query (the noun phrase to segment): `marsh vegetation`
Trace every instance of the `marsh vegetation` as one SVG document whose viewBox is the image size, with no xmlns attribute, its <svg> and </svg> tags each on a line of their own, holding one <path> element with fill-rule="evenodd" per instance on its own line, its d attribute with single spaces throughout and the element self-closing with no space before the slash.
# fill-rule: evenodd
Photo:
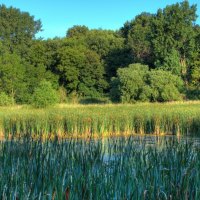
<svg viewBox="0 0 200 200">
<path fill-rule="evenodd" d="M 144 138 L 132 137 L 127 138 L 116 138 L 100 140 L 75 140 L 49 141 L 31 140 L 27 138 L 16 141 L 13 140 L 0 143 L 0 193 L 2 199 L 103 199 L 167 199 L 191 199 L 198 200 L 200 195 L 200 150 L 198 145 L 196 146 L 189 142 L 185 139 L 180 142 L 174 137 L 168 138 L 164 137 L 154 140 L 153 144 Z"/>
<path fill-rule="evenodd" d="M 0 128 L 2 137 L 7 138 L 15 137 L 14 138 L 28 135 L 37 138 L 49 139 L 57 137 L 61 138 L 82 137 L 86 138 L 112 136 L 140 134 L 149 134 L 166 135 L 164 134 L 184 136 L 182 135 L 199 136 L 200 132 L 200 103 L 198 102 L 186 102 L 159 104 L 142 103 L 133 105 L 127 104 L 85 105 L 58 105 L 52 108 L 40 109 L 34 109 L 30 107 L 23 106 L 19 107 L 6 107 L 0 109 Z"/>
</svg>

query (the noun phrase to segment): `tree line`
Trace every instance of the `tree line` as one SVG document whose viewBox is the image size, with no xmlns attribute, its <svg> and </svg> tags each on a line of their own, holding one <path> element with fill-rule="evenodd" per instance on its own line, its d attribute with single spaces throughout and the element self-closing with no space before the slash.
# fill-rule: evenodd
<svg viewBox="0 0 200 200">
<path fill-rule="evenodd" d="M 156 14 L 144 13 L 138 15 L 132 20 L 127 22 L 117 31 L 97 29 L 90 29 L 85 26 L 76 25 L 66 31 L 66 37 L 60 38 L 48 39 L 36 38 L 36 34 L 42 30 L 41 20 L 37 20 L 27 12 L 23 12 L 16 8 L 0 5 L 0 105 L 4 98 L 7 103 L 10 99 L 19 104 L 29 104 L 35 97 L 39 90 L 48 97 L 47 89 L 52 88 L 57 96 L 57 101 L 64 102 L 75 99 L 88 98 L 94 99 L 105 98 L 111 99 L 114 102 L 127 102 L 144 101 L 157 102 L 171 101 L 185 99 L 200 99 L 200 26 L 195 23 L 197 18 L 196 11 L 198 6 L 189 4 L 187 0 L 158 10 Z"/>
</svg>

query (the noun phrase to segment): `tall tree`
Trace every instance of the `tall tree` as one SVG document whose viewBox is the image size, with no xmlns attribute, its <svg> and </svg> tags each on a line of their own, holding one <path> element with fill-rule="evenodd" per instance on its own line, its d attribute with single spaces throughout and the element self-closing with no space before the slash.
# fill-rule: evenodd
<svg viewBox="0 0 200 200">
<path fill-rule="evenodd" d="M 78 38 L 84 36 L 88 33 L 89 30 L 88 27 L 79 25 L 77 25 L 73 26 L 74 27 L 68 29 L 66 35 L 68 38 L 72 38 L 73 37 Z"/>
<path fill-rule="evenodd" d="M 125 47 L 124 42 L 124 38 L 122 38 L 118 32 L 113 31 L 109 30 L 95 29 L 89 30 L 87 27 L 83 26 L 74 26 L 67 31 L 67 37 L 66 39 L 62 41 L 64 46 L 68 46 L 73 47 L 80 46 L 80 44 L 88 49 L 95 52 L 99 55 L 102 62 L 105 67 L 107 80 L 110 81 L 111 77 L 116 75 L 116 72 L 119 67 L 128 66 L 126 65 L 130 63 L 129 59 L 130 61 L 129 51 Z"/>
<path fill-rule="evenodd" d="M 101 63 L 99 55 L 96 52 L 92 51 L 81 45 L 80 46 L 72 47 L 63 46 L 62 48 L 58 49 L 56 70 L 60 78 L 60 84 L 65 86 L 68 93 L 76 92 L 80 95 L 93 97 L 101 94 L 102 96 L 103 90 L 108 86 L 104 78 L 105 73 L 103 64 Z"/>
<path fill-rule="evenodd" d="M 182 68 L 181 70 L 182 76 L 186 76 L 188 64 L 191 58 L 192 54 L 195 49 L 195 33 L 193 27 L 193 25 L 197 17 L 196 14 L 196 5 L 190 6 L 188 1 L 182 1 L 184 2 L 174 4 L 166 7 L 163 10 L 159 9 L 156 15 L 153 20 L 152 27 L 152 31 L 151 35 L 153 50 L 155 57 L 155 65 L 160 68 L 165 62 L 166 58 L 173 49 L 177 51 L 179 55 L 179 61 Z"/>
<path fill-rule="evenodd" d="M 23 58 L 23 65 L 26 66 L 25 71 L 25 80 L 24 80 L 27 86 L 27 93 L 28 94 L 24 95 L 24 100 L 25 102 L 29 101 L 30 97 L 33 93 L 35 89 L 40 83 L 41 81 L 46 80 L 50 82 L 51 82 L 52 86 L 56 89 L 58 88 L 58 77 L 55 73 L 51 72 L 51 68 L 50 68 L 53 58 L 54 57 L 50 58 L 49 56 L 49 52 L 46 45 L 46 42 L 41 40 L 34 40 L 31 45 L 29 49 L 27 49 L 27 54 L 25 58 L 24 60 Z M 53 50 L 54 49 L 50 50 L 53 51 Z"/>
<path fill-rule="evenodd" d="M 199 91 L 200 94 L 200 26 L 198 25 L 197 24 L 194 28 L 194 29 L 196 33 L 196 51 L 193 52 L 193 60 L 190 66 L 191 67 L 190 70 L 190 76 L 189 80 L 193 87 L 195 88 L 197 88 L 195 89 Z M 200 98 L 200 95 L 199 96 Z"/>
<path fill-rule="evenodd" d="M 11 53 L 16 52 L 23 55 L 26 51 L 28 46 L 30 46 L 31 40 L 35 38 L 36 33 L 37 33 L 42 30 L 41 29 L 41 23 L 39 20 L 35 20 L 33 16 L 32 16 L 27 12 L 22 12 L 18 9 L 11 7 L 8 8 L 4 5 L 0 5 L 0 39 L 3 43 L 8 49 Z"/>
<path fill-rule="evenodd" d="M 137 62 L 141 63 L 150 64 L 151 66 L 152 60 L 152 53 L 150 36 L 151 34 L 151 24 L 153 16 L 152 14 L 147 13 L 143 13 L 139 15 L 133 20 L 124 24 L 124 27 L 120 30 L 121 33 L 126 39 L 127 46 L 130 48 L 133 60 L 133 62 Z"/>
<path fill-rule="evenodd" d="M 11 54 L 8 52 L 7 52 L 0 55 L 0 90 L 5 92 L 12 97 L 16 99 L 17 103 L 18 102 L 22 101 L 23 95 L 23 94 L 26 90 L 26 85 L 24 81 L 25 69 L 24 65 L 23 65 L 21 60 L 19 56 L 15 54 Z"/>
<path fill-rule="evenodd" d="M 85 38 L 86 46 L 93 51 L 94 51 L 100 56 L 101 60 L 103 60 L 105 67 L 107 80 L 110 81 L 111 77 L 115 76 L 118 68 L 121 67 L 125 66 L 130 63 L 129 50 L 128 52 L 124 44 L 124 38 L 121 37 L 117 32 L 98 29 L 100 30 L 93 30 L 89 31 Z"/>
</svg>

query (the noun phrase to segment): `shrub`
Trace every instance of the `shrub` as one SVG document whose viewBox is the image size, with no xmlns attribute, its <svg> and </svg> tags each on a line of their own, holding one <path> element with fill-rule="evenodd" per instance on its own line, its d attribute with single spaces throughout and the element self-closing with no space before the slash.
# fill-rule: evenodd
<svg viewBox="0 0 200 200">
<path fill-rule="evenodd" d="M 111 86 L 110 95 L 112 101 L 119 101 L 119 100 L 123 103 L 132 103 L 138 101 L 157 101 L 161 102 L 168 101 L 173 101 L 182 99 L 182 95 L 181 92 L 183 88 L 183 81 L 179 76 L 175 75 L 168 71 L 160 70 L 149 70 L 148 66 L 140 64 L 132 64 L 125 68 L 119 68 L 117 72 L 117 77 L 111 80 Z"/>
<path fill-rule="evenodd" d="M 47 81 L 42 81 L 39 85 L 35 90 L 33 94 L 32 103 L 33 106 L 37 108 L 42 108 L 50 106 L 55 104 L 58 103 L 59 99 L 56 92 L 52 87 L 51 83 Z"/>
<path fill-rule="evenodd" d="M 6 94 L 5 92 L 1 92 L 0 95 L 0 106 L 7 106 L 15 104 L 14 103 L 14 99 Z"/>
<path fill-rule="evenodd" d="M 67 94 L 66 90 L 63 86 L 59 87 L 58 92 L 57 91 L 59 99 L 59 103 L 66 103 L 67 101 Z"/>
<path fill-rule="evenodd" d="M 174 75 L 170 72 L 169 71 L 157 70 L 152 70 L 149 74 L 148 80 L 148 84 L 149 84 L 152 90 L 151 101 L 157 101 L 161 102 L 170 101 L 180 100 L 182 98 L 181 93 L 183 87 L 183 83 L 182 79 L 178 76 Z"/>
<path fill-rule="evenodd" d="M 120 94 L 120 98 L 121 102 L 125 103 L 129 103 L 134 102 L 138 100 L 140 100 L 141 92 L 145 86 L 145 83 L 149 68 L 148 67 L 148 66 L 136 63 L 137 64 L 132 64 L 128 66 L 130 67 L 124 68 L 119 68 L 117 72 L 117 77 L 116 79 L 112 79 L 111 87 L 111 97 L 114 97 L 111 99 L 117 99 L 117 98 Z M 115 91 L 119 93 L 114 95 Z M 144 98 L 145 97 L 142 97 L 142 101 Z"/>
</svg>

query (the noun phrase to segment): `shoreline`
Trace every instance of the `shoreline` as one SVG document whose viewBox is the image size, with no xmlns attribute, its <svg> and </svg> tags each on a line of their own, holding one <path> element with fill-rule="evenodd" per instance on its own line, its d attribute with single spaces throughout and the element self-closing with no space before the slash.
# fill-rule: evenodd
<svg viewBox="0 0 200 200">
<path fill-rule="evenodd" d="M 199 138 L 191 135 L 183 136 L 185 135 L 175 135 L 167 133 L 165 135 L 164 133 L 160 134 L 152 133 L 154 134 L 138 134 L 134 133 L 126 134 L 120 133 L 118 134 L 107 134 L 100 136 L 96 134 L 92 135 L 93 136 L 85 135 L 79 135 L 75 134 L 70 136 L 61 136 L 53 134 L 49 134 L 48 137 L 46 134 L 41 136 L 35 136 L 27 135 L 14 137 L 10 135 L 9 137 L 5 137 L 1 135 L 0 136 L 0 141 L 10 141 L 14 139 L 14 140 L 18 141 L 29 138 L 27 139 L 38 141 L 38 140 L 45 141 L 53 141 L 57 140 L 59 141 L 72 139 L 73 140 L 77 139 L 84 140 L 92 140 L 105 139 L 120 138 L 141 137 L 143 138 L 148 137 L 156 137 L 160 138 L 171 137 L 175 137 L 179 139 L 182 138 L 190 137 L 191 138 Z"/>
</svg>

